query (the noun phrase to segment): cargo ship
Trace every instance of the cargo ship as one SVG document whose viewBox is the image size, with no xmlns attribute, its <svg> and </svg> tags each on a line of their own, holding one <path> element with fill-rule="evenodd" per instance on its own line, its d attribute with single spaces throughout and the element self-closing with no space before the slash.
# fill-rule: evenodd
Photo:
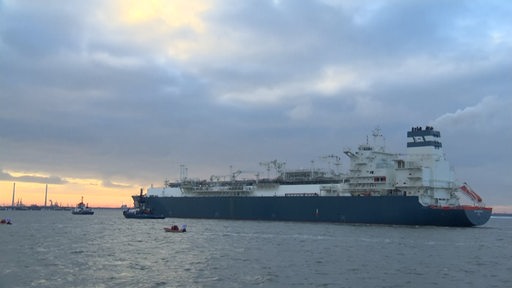
<svg viewBox="0 0 512 288">
<path fill-rule="evenodd" d="M 141 199 L 146 206 L 156 213 L 175 218 L 231 219 L 246 220 L 325 222 L 368 224 L 470 227 L 485 224 L 491 216 L 492 208 L 485 205 L 481 197 L 466 183 L 460 183 L 455 180 L 455 174 L 444 154 L 441 141 L 441 133 L 430 126 L 413 128 L 407 132 L 407 153 L 403 154 L 387 152 L 380 129 L 374 129 L 372 144 L 368 139 L 355 150 L 349 148 L 342 150 L 351 162 L 347 171 L 341 172 L 331 166 L 339 167 L 341 158 L 335 155 L 323 156 L 330 161 L 329 169 L 316 168 L 288 170 L 285 163 L 276 160 L 260 163 L 266 170 L 268 177 L 261 178 L 259 173 L 250 178 L 238 179 L 242 171 L 231 172 L 227 177 L 212 176 L 208 179 L 189 179 L 187 168 L 182 165 L 179 180 L 175 182 L 166 181 L 162 187 L 149 187 L 145 195 L 134 195 L 133 200 L 137 207 Z"/>
</svg>

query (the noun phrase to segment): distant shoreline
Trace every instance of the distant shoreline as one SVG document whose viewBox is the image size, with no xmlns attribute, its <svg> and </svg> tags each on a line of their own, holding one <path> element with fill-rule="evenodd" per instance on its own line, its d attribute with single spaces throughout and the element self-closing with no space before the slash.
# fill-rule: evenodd
<svg viewBox="0 0 512 288">
<path fill-rule="evenodd" d="M 19 209 L 19 207 L 14 207 L 16 208 L 12 209 L 12 206 L 0 206 L 0 210 L 6 210 L 27 211 L 34 211 L 47 210 L 64 211 L 73 209 L 73 207 L 59 207 L 59 209 L 55 209 L 54 207 L 49 207 L 39 206 L 36 208 L 27 207 L 24 209 Z M 127 207 L 96 207 L 88 206 L 92 209 L 102 209 L 119 210 L 123 210 L 129 208 Z"/>
<path fill-rule="evenodd" d="M 492 213 L 491 218 L 492 216 L 505 217 L 512 217 L 512 213 Z"/>
</svg>

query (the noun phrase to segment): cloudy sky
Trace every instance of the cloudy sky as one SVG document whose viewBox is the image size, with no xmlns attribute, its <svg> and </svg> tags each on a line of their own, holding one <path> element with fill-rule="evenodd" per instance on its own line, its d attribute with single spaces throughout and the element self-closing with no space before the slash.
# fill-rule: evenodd
<svg viewBox="0 0 512 288">
<path fill-rule="evenodd" d="M 90 191 L 91 202 L 102 204 L 107 196 L 118 197 L 117 203 L 130 203 L 129 196 L 143 187 L 179 177 L 179 164 L 187 164 L 189 176 L 208 177 L 213 174 L 229 174 L 230 168 L 249 172 L 264 171 L 257 163 L 276 159 L 287 162 L 289 167 L 309 167 L 312 159 L 321 166 L 320 156 L 331 154 L 342 155 L 342 148 L 361 144 L 376 126 L 382 128 L 388 150 L 405 153 L 406 132 L 413 126 L 432 125 L 441 131 L 445 151 L 459 178 L 467 181 L 492 206 L 512 205 L 512 181 L 510 176 L 512 157 L 512 2 L 487 0 L 455 1 L 365 0 L 273 1 L 187 1 L 93 1 L 30 1 L 0 0 L 0 178 L 2 182 L 0 204 L 11 203 L 12 182 L 18 183 L 17 194 L 29 198 L 29 191 L 41 191 L 44 184 L 75 197 L 75 190 Z M 343 158 L 345 168 L 349 159 Z"/>
</svg>

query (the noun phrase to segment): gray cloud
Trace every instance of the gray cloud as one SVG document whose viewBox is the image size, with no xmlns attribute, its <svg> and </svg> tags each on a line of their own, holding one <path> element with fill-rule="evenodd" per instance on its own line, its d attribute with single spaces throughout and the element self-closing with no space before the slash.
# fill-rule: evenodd
<svg viewBox="0 0 512 288">
<path fill-rule="evenodd" d="M 0 180 L 12 181 L 23 182 L 39 183 L 46 184 L 64 184 L 68 183 L 67 181 L 56 176 L 26 176 L 28 175 L 20 176 L 14 176 L 9 173 L 4 171 L 0 171 Z"/>
<path fill-rule="evenodd" d="M 178 164 L 189 164 L 190 175 L 208 176 L 232 165 L 240 169 L 259 169 L 258 162 L 277 158 L 302 167 L 323 154 L 341 154 L 342 147 L 358 145 L 377 124 L 384 130 L 390 150 L 405 151 L 405 131 L 412 126 L 433 123 L 442 130 L 448 155 L 460 176 L 492 201 L 512 203 L 512 199 L 505 192 L 511 188 L 498 171 L 506 171 L 511 135 L 508 97 L 511 93 L 512 41 L 511 5 L 500 1 L 437 1 L 433 2 L 401 1 L 277 1 L 245 1 L 235 4 L 218 1 L 197 17 L 203 21 L 203 30 L 187 25 L 172 28 L 160 19 L 129 25 L 117 20 L 115 5 L 101 1 L 65 4 L 48 1 L 20 1 L 0 4 L 0 159 L 5 170 L 34 171 L 59 176 L 51 181 L 71 177 L 98 178 L 108 183 L 158 183 L 166 178 L 178 178 Z M 483 170 L 497 172 L 490 182 L 480 176 Z M 475 141 L 482 137 L 496 141 Z"/>
</svg>

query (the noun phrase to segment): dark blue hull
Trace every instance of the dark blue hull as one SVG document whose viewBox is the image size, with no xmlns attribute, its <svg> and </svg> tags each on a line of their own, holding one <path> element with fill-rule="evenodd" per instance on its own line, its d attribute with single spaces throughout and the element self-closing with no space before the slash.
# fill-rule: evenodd
<svg viewBox="0 0 512 288">
<path fill-rule="evenodd" d="M 332 196 L 308 196 L 282 197 L 275 196 L 271 197 L 146 197 L 146 206 L 151 208 L 154 213 L 162 214 L 168 217 L 181 218 L 224 219 L 249 220 L 296 221 L 376 224 L 401 225 L 420 225 L 466 227 L 486 224 L 491 215 L 491 208 L 487 208 L 462 206 L 455 208 L 426 207 L 419 204 L 418 197 L 406 196 L 350 197 Z"/>
<path fill-rule="evenodd" d="M 72 211 L 72 214 L 75 215 L 94 215 L 94 212 L 92 211 L 83 211 L 75 212 L 77 211 Z"/>
<path fill-rule="evenodd" d="M 125 211 L 123 211 L 123 214 L 125 218 L 132 219 L 165 219 L 165 216 L 162 214 L 154 214 L 136 213 L 129 213 Z"/>
</svg>

